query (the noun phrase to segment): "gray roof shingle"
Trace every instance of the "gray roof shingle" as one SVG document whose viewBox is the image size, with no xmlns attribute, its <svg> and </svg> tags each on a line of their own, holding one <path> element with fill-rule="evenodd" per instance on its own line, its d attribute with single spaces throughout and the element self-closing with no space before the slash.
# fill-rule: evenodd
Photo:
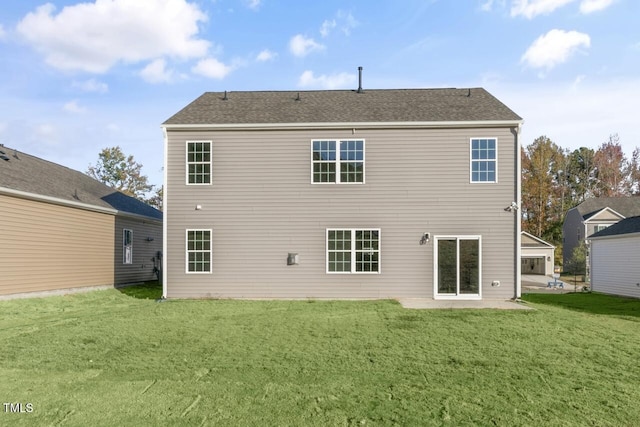
<svg viewBox="0 0 640 427">
<path fill-rule="evenodd" d="M 0 159 L 0 187 L 64 200 L 92 205 L 97 207 L 115 209 L 122 212 L 140 215 L 155 219 L 162 220 L 162 212 L 132 197 L 126 195 L 82 173 L 58 164 L 50 162 L 0 145 L 0 150 L 9 160 Z"/>
<path fill-rule="evenodd" d="M 588 237 L 591 238 L 595 238 L 609 236 L 628 234 L 635 233 L 640 233 L 640 216 L 635 216 L 633 217 L 629 217 L 598 232 Z"/>
<path fill-rule="evenodd" d="M 640 215 L 640 197 L 636 196 L 631 196 L 629 197 L 609 197 L 591 198 L 586 200 L 576 207 L 583 219 L 588 219 L 596 213 L 605 208 L 608 207 L 626 217 L 636 216 Z"/>
<path fill-rule="evenodd" d="M 223 92 L 206 92 L 162 124 L 165 125 L 249 124 L 335 123 L 420 122 L 517 121 L 523 120 L 483 88 L 466 89 L 388 89 L 366 90 L 362 93 L 350 90 L 312 91 L 244 91 L 227 93 L 227 101 Z"/>
</svg>

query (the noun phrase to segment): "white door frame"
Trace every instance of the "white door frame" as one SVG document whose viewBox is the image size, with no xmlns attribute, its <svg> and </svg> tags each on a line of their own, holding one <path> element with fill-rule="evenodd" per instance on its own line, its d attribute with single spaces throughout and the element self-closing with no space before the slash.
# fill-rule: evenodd
<svg viewBox="0 0 640 427">
<path fill-rule="evenodd" d="M 434 299 L 445 299 L 468 300 L 482 300 L 482 239 L 480 235 L 442 235 L 440 236 L 434 236 L 433 243 L 433 251 L 434 255 L 433 260 L 433 276 L 434 280 L 433 285 L 433 294 Z M 438 242 L 441 240 L 454 240 L 455 238 L 457 246 L 456 251 L 456 264 L 459 269 L 459 244 L 460 240 L 478 240 L 478 255 L 479 261 L 478 276 L 478 294 L 438 294 Z M 458 275 L 457 280 L 457 288 L 459 292 L 460 284 Z"/>
</svg>

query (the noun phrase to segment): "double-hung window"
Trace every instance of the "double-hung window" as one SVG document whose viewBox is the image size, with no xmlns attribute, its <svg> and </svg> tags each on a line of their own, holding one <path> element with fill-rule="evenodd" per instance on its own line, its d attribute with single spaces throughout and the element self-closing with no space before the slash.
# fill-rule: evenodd
<svg viewBox="0 0 640 427">
<path fill-rule="evenodd" d="M 129 229 L 123 229 L 123 264 L 133 264 L 133 231 Z"/>
<path fill-rule="evenodd" d="M 312 140 L 312 183 L 364 183 L 365 179 L 365 144 L 364 140 Z"/>
<path fill-rule="evenodd" d="M 493 183 L 497 182 L 497 138 L 472 138 L 470 144 L 471 159 L 470 172 L 471 183 Z"/>
<path fill-rule="evenodd" d="M 212 256 L 211 230 L 202 230 L 188 229 L 186 232 L 186 267 L 187 273 L 211 273 Z"/>
<path fill-rule="evenodd" d="M 327 229 L 327 273 L 380 273 L 380 229 Z"/>
<path fill-rule="evenodd" d="M 187 141 L 186 147 L 187 179 L 187 184 L 194 185 L 211 184 L 211 141 Z"/>
</svg>

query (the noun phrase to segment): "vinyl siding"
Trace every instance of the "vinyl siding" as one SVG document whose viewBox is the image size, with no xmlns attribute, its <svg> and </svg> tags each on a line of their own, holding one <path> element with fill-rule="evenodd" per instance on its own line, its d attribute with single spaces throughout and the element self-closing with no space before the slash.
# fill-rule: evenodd
<svg viewBox="0 0 640 427">
<path fill-rule="evenodd" d="M 585 240 L 583 219 L 577 208 L 572 208 L 567 213 L 563 226 L 563 264 L 564 266 L 568 265 L 574 250 L 581 241 Z"/>
<path fill-rule="evenodd" d="M 162 251 L 162 226 L 161 222 L 144 219 L 137 219 L 118 215 L 115 220 L 114 247 L 115 273 L 115 284 L 118 285 L 152 280 L 157 279 L 153 271 L 154 263 L 153 258 L 156 257 L 157 252 Z M 133 231 L 133 260 L 132 264 L 123 264 L 123 229 L 129 229 Z M 150 237 L 152 241 L 146 240 Z"/>
<path fill-rule="evenodd" d="M 242 131 L 168 131 L 165 219 L 167 223 L 167 297 L 379 298 L 392 297 L 433 297 L 433 246 L 435 236 L 482 235 L 482 298 L 512 298 L 515 294 L 515 251 L 517 214 L 503 211 L 515 200 L 516 152 L 513 130 L 497 129 L 424 129 L 394 130 L 350 130 Z M 326 228 L 381 228 L 380 274 L 326 274 Z M 311 183 L 311 139 L 364 139 L 366 143 L 366 184 L 319 185 Z M 470 184 L 470 141 L 471 137 L 498 137 L 498 184 Z M 213 229 L 213 274 L 185 274 L 185 229 Z M 186 140 L 212 140 L 212 184 L 207 186 L 185 186 L 185 144 Z M 288 252 L 299 253 L 300 265 L 286 266 Z M 433 236 L 426 245 L 418 244 L 424 231 Z M 493 280 L 501 281 L 501 287 L 490 287 Z"/>
<path fill-rule="evenodd" d="M 113 268 L 113 239 L 114 217 L 110 215 L 6 196 L 0 194 L 0 222 L 2 229 L 0 236 L 0 294 L 5 294 L 62 289 L 89 286 L 112 285 L 114 281 Z"/>
<path fill-rule="evenodd" d="M 595 239 L 591 241 L 591 285 L 593 291 L 616 295 L 640 298 L 640 236 L 633 236 L 602 239 Z"/>
</svg>

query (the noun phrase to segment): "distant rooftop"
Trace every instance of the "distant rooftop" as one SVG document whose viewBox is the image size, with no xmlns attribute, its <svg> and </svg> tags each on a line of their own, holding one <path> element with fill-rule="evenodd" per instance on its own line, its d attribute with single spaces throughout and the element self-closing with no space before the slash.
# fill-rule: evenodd
<svg viewBox="0 0 640 427">
<path fill-rule="evenodd" d="M 66 167 L 4 146 L 0 146 L 0 187 L 38 195 L 51 197 L 65 201 L 82 203 L 98 207 L 114 209 L 123 212 L 140 215 L 155 219 L 162 220 L 162 212 L 136 199 L 107 186 L 85 174 Z"/>
<path fill-rule="evenodd" d="M 382 89 L 364 90 L 361 94 L 354 90 L 298 91 L 251 91 L 229 92 L 206 92 L 162 124 L 167 125 L 248 124 L 353 123 L 462 122 L 485 121 L 522 121 L 520 117 L 483 88 L 463 89 Z"/>
<path fill-rule="evenodd" d="M 589 198 L 576 207 L 583 219 L 587 219 L 594 215 L 594 214 L 607 207 L 626 217 L 636 216 L 640 215 L 640 196 L 631 196 L 629 197 L 609 197 Z"/>
<path fill-rule="evenodd" d="M 588 237 L 593 238 L 628 234 L 636 233 L 640 233 L 640 216 L 635 216 L 633 217 L 629 217 L 598 232 Z"/>
</svg>

